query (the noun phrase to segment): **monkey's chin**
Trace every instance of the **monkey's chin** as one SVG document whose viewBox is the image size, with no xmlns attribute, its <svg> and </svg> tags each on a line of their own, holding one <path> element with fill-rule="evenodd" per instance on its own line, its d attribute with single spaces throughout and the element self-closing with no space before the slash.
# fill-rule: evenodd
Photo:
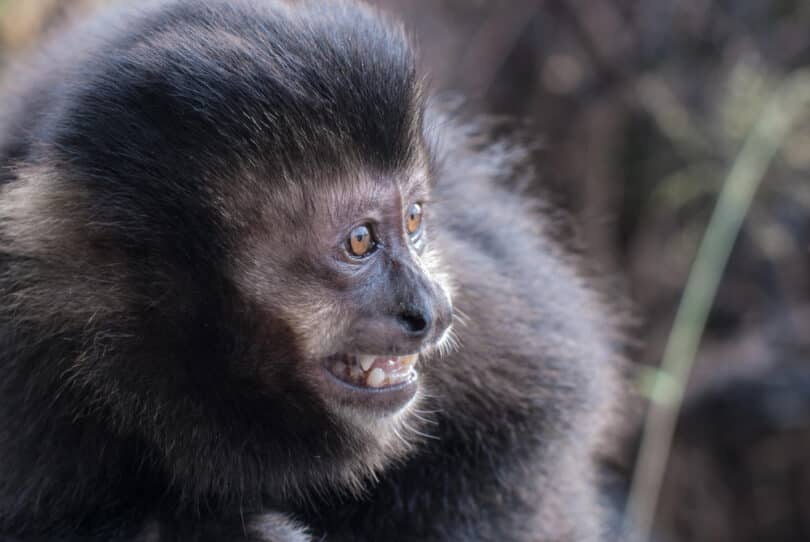
<svg viewBox="0 0 810 542">
<path fill-rule="evenodd" d="M 405 408 L 414 397 L 418 388 L 418 374 L 414 368 L 419 354 L 412 354 L 400 356 L 384 355 L 339 354 L 331 356 L 325 360 L 323 367 L 326 375 L 326 392 L 342 406 L 383 414 L 393 414 Z"/>
</svg>

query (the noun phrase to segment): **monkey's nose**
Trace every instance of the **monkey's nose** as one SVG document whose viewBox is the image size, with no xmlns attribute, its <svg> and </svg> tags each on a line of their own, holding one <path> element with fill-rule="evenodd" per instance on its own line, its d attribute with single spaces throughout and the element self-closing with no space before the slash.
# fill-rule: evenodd
<svg viewBox="0 0 810 542">
<path fill-rule="evenodd" d="M 432 316 L 428 310 L 415 308 L 410 308 L 400 312 L 397 318 L 400 325 L 408 336 L 416 338 L 422 338 L 430 331 L 432 323 Z"/>
</svg>

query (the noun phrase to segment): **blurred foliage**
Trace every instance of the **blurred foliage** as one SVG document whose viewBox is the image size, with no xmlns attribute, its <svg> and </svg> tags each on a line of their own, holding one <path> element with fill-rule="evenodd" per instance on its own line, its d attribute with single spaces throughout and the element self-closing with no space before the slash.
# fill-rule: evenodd
<svg viewBox="0 0 810 542">
<path fill-rule="evenodd" d="M 626 533 L 635 533 L 639 540 L 647 540 L 650 535 L 674 439 L 675 430 L 693 365 L 713 302 L 741 227 L 770 165 L 797 124 L 807 120 L 810 109 L 810 71 L 802 70 L 793 73 L 770 95 L 762 112 L 745 137 L 743 145 L 724 182 L 690 272 L 664 352 L 658 377 L 648 397 L 652 400 L 644 425 L 627 507 Z"/>
</svg>

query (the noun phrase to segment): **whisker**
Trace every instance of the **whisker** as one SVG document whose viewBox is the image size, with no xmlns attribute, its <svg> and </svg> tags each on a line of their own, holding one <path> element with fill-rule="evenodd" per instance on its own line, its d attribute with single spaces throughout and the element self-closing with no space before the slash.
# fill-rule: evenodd
<svg viewBox="0 0 810 542">
<path fill-rule="evenodd" d="M 422 432 L 412 427 L 403 421 L 402 424 L 406 429 L 415 434 L 424 438 L 435 440 L 441 440 L 438 436 Z"/>
<path fill-rule="evenodd" d="M 412 415 L 419 420 L 424 423 L 427 423 L 433 425 L 439 425 L 439 422 L 435 420 L 430 419 L 424 416 L 423 416 L 415 411 L 411 411 Z"/>
<path fill-rule="evenodd" d="M 454 307 L 453 312 L 453 316 L 461 325 L 466 327 L 469 324 L 470 320 L 469 316 L 465 312 L 458 308 Z"/>
</svg>

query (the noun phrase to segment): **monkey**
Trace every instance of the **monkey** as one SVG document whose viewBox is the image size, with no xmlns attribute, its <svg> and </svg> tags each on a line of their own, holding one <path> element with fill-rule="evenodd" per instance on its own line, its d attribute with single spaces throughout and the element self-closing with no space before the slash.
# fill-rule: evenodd
<svg viewBox="0 0 810 542">
<path fill-rule="evenodd" d="M 531 176 L 525 146 L 488 138 L 486 128 L 432 98 L 404 28 L 372 7 L 347 0 L 165 0 L 107 8 L 59 34 L 9 72 L 0 103 L 0 533 L 10 540 L 219 541 L 604 541 L 597 455 L 612 423 L 621 359 L 606 302 L 574 254 L 555 241 L 542 205 L 508 187 Z"/>
</svg>

